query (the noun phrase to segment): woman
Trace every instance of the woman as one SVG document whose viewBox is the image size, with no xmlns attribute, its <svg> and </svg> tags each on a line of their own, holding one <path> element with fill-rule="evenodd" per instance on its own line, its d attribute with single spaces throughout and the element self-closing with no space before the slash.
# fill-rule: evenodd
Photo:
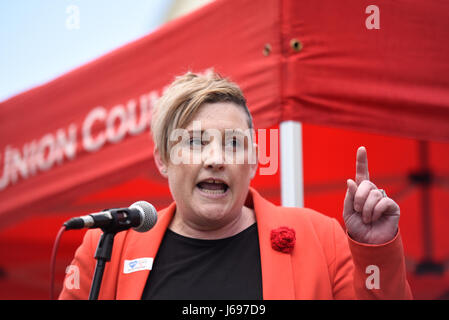
<svg viewBox="0 0 449 320">
<path fill-rule="evenodd" d="M 165 92 L 153 110 L 152 131 L 155 146 L 154 155 L 157 167 L 162 175 L 167 178 L 174 201 L 169 207 L 160 211 L 156 227 L 143 234 L 130 230 L 116 235 L 111 261 L 107 264 L 100 293 L 100 299 L 367 299 L 373 298 L 396 299 L 412 298 L 406 279 L 403 250 L 398 228 L 399 206 L 369 180 L 366 151 L 362 146 L 357 152 L 355 181 L 349 179 L 343 211 L 346 235 L 336 220 L 309 209 L 279 207 L 264 199 L 249 185 L 257 170 L 257 146 L 254 142 L 252 119 L 241 91 L 237 85 L 215 74 L 207 76 L 189 73 L 177 78 Z M 89 230 L 72 263 L 80 270 L 80 287 L 64 286 L 59 299 L 87 299 L 95 264 L 94 253 L 101 231 Z"/>
</svg>

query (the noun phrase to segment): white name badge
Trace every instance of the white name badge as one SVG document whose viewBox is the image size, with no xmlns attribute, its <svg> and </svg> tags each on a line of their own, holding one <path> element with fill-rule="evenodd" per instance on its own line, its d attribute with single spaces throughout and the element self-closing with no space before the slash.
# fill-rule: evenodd
<svg viewBox="0 0 449 320">
<path fill-rule="evenodd" d="M 127 274 L 138 271 L 147 270 L 151 270 L 152 268 L 153 262 L 153 258 L 146 257 L 144 258 L 140 258 L 132 260 L 125 260 L 124 263 L 124 273 Z"/>
</svg>

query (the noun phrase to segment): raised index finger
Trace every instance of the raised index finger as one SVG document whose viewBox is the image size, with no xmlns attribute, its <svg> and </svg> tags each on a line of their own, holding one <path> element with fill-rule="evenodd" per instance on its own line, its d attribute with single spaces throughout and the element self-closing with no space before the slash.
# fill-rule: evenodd
<svg viewBox="0 0 449 320">
<path fill-rule="evenodd" d="M 357 152 L 356 163 L 356 173 L 355 180 L 358 186 L 363 180 L 369 180 L 368 164 L 366 148 L 362 146 L 358 148 Z"/>
</svg>

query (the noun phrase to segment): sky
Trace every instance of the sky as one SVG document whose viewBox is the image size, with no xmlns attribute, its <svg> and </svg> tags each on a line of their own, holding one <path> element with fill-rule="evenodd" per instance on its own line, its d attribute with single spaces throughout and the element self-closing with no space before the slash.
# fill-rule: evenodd
<svg viewBox="0 0 449 320">
<path fill-rule="evenodd" d="M 0 0 L 0 102 L 33 87 L 47 82 L 114 49 L 150 33 L 162 23 L 171 1 L 167 0 L 22 0 Z"/>
</svg>

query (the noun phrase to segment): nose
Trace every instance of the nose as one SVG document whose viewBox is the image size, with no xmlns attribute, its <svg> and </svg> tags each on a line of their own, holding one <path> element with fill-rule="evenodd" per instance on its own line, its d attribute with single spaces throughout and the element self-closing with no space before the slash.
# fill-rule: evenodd
<svg viewBox="0 0 449 320">
<path fill-rule="evenodd" d="M 204 167 L 211 169 L 222 169 L 224 166 L 223 151 L 221 145 L 217 143 L 210 143 L 204 148 L 203 157 L 203 161 Z"/>
</svg>

